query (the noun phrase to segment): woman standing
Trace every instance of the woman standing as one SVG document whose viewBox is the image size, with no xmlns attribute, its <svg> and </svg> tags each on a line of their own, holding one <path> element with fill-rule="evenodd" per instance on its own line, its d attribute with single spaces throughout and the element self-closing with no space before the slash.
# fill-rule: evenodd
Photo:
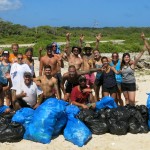
<svg viewBox="0 0 150 150">
<path fill-rule="evenodd" d="M 8 85 L 8 79 L 6 77 L 7 72 L 8 74 L 10 73 L 11 65 L 9 62 L 9 51 L 3 51 L 2 56 L 2 61 L 0 61 L 0 82 L 3 87 L 9 86 Z M 11 105 L 11 94 L 10 89 L 6 90 L 4 91 L 6 92 L 2 91 L 4 92 L 4 96 L 6 100 L 6 105 L 9 106 Z"/>
<path fill-rule="evenodd" d="M 119 74 L 121 72 L 117 71 L 116 70 L 115 68 L 110 66 L 109 63 L 109 61 L 107 57 L 102 57 L 101 60 L 103 65 L 102 70 L 102 90 L 103 96 L 110 96 L 114 98 L 115 100 L 116 98 L 117 86 L 116 77 L 115 79 L 115 74 Z"/>
<path fill-rule="evenodd" d="M 139 60 L 143 54 L 145 50 L 146 49 L 142 49 L 142 50 L 131 64 L 130 61 L 130 55 L 129 53 L 125 53 L 123 54 L 121 66 L 122 78 L 121 88 L 124 96 L 125 98 L 126 104 L 135 105 L 135 100 L 136 82 L 134 73 L 135 71 L 135 67 L 137 64 Z"/>
<path fill-rule="evenodd" d="M 116 103 L 120 105 L 121 106 L 123 106 L 123 100 L 121 98 L 121 89 L 122 75 L 120 74 L 115 74 L 117 85 L 116 101 Z M 120 61 L 119 56 L 117 52 L 113 52 L 115 53 L 112 53 L 112 58 L 110 64 L 110 66 L 114 67 L 117 71 L 121 70 L 121 59 Z"/>
</svg>

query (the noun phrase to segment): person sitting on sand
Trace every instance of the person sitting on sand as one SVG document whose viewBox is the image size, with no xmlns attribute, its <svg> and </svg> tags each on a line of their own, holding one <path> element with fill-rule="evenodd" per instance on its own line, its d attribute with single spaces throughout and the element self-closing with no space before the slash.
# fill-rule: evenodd
<svg viewBox="0 0 150 150">
<path fill-rule="evenodd" d="M 86 77 L 82 75 L 83 76 L 80 76 L 78 80 L 79 84 L 79 85 L 76 86 L 72 89 L 70 97 L 70 102 L 75 105 L 84 109 L 90 109 L 88 108 L 93 105 L 91 104 L 95 102 L 94 100 L 93 93 L 92 95 L 93 90 L 89 88 L 86 84 Z M 94 105 L 93 106 L 94 108 Z"/>
</svg>

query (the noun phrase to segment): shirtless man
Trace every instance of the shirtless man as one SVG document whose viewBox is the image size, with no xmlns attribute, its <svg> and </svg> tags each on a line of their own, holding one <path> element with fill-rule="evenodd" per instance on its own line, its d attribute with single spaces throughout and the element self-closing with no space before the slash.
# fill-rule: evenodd
<svg viewBox="0 0 150 150">
<path fill-rule="evenodd" d="M 84 48 L 83 48 L 85 52 L 85 55 L 84 53 L 82 57 L 83 59 L 83 70 L 90 70 L 88 69 L 93 68 L 95 67 L 93 63 L 90 61 L 93 59 L 92 50 L 92 46 L 91 48 L 90 44 L 86 44 Z M 90 87 L 94 87 L 93 86 L 95 80 L 95 76 L 93 72 L 92 74 L 87 74 L 85 75 L 86 79 L 86 84 L 90 86 Z M 98 49 L 100 38 L 101 40 L 101 34 L 98 34 L 96 37 L 96 48 L 94 49 Z M 81 46 L 83 41 L 83 39 L 81 35 L 80 40 Z"/>
<path fill-rule="evenodd" d="M 59 81 L 57 82 L 59 89 L 58 87 L 59 91 L 59 95 L 61 95 L 60 85 L 61 83 L 62 77 L 60 72 L 62 67 L 63 69 L 64 65 L 64 64 L 62 60 L 62 57 L 57 54 L 53 54 L 53 52 L 52 45 L 47 45 L 46 49 L 47 51 L 47 55 L 46 55 L 42 57 L 41 57 L 40 61 L 40 65 L 39 74 L 41 76 L 43 71 L 43 67 L 46 65 L 50 65 L 51 67 L 51 72 L 52 70 L 51 75 L 55 77 L 57 77 L 55 78 Z"/>
<path fill-rule="evenodd" d="M 74 65 L 78 71 L 79 70 L 81 69 L 83 64 L 83 60 L 79 54 L 81 53 L 81 48 L 77 46 L 73 46 L 71 51 L 70 46 L 70 37 L 71 33 L 67 33 L 66 36 L 66 49 L 67 59 L 69 66 L 72 65 Z"/>
<path fill-rule="evenodd" d="M 47 54 L 45 56 L 41 57 L 40 61 L 40 65 L 39 74 L 41 77 L 43 70 L 44 66 L 46 65 L 50 65 L 51 67 L 51 69 L 52 73 L 51 71 L 52 76 L 56 75 L 56 74 L 58 70 L 57 69 L 57 65 L 62 66 L 62 63 L 61 58 L 54 54 L 53 55 L 52 48 L 50 45 L 47 45 L 46 50 L 47 50 Z"/>
<path fill-rule="evenodd" d="M 34 78 L 34 81 L 37 83 L 41 82 L 39 83 L 41 84 L 39 84 L 43 91 L 43 102 L 47 99 L 51 97 L 56 97 L 56 95 L 58 99 L 60 99 L 60 95 L 58 89 L 57 79 L 55 78 L 51 75 L 52 71 L 51 66 L 49 65 L 45 65 L 44 68 L 44 75 L 40 76 L 36 78 Z"/>
<path fill-rule="evenodd" d="M 78 82 L 78 78 L 82 75 L 89 73 L 95 72 L 97 71 L 101 71 L 101 70 L 99 67 L 98 69 L 96 68 L 85 71 L 77 71 L 77 70 L 74 65 L 71 65 L 70 67 L 69 65 L 68 72 L 63 74 L 61 86 L 61 88 L 64 94 L 64 100 L 68 101 L 70 96 L 70 94 L 72 90 L 72 88 L 78 85 L 79 84 Z M 65 81 L 66 83 L 66 89 L 65 86 Z"/>
</svg>

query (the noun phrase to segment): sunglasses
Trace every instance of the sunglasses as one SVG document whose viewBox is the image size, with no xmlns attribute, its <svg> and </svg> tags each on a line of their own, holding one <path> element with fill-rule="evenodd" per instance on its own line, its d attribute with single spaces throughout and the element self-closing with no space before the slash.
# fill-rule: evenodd
<svg viewBox="0 0 150 150">
<path fill-rule="evenodd" d="M 18 60 L 22 60 L 24 58 L 18 58 Z"/>
<path fill-rule="evenodd" d="M 4 57 L 9 57 L 9 55 L 5 54 L 7 55 L 1 55 Z"/>
<path fill-rule="evenodd" d="M 52 45 L 52 47 L 58 47 L 56 45 Z"/>
</svg>

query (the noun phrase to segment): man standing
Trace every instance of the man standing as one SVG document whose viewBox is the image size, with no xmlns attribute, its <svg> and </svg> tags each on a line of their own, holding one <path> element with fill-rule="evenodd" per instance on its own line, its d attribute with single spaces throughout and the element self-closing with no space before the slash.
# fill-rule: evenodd
<svg viewBox="0 0 150 150">
<path fill-rule="evenodd" d="M 70 46 L 70 35 L 72 34 L 68 33 L 66 35 L 66 50 L 65 50 L 67 55 L 67 59 L 69 66 L 72 65 L 74 65 L 78 71 L 79 70 L 82 68 L 83 64 L 83 60 L 80 55 L 81 51 L 81 48 L 77 46 L 73 46 L 71 51 Z"/>
<path fill-rule="evenodd" d="M 62 79 L 60 71 L 60 68 L 63 68 L 64 66 L 62 59 L 59 55 L 55 54 L 53 54 L 53 52 L 52 45 L 47 45 L 46 50 L 47 50 L 47 54 L 45 56 L 41 57 L 40 62 L 39 76 L 42 76 L 42 74 L 44 66 L 49 65 L 51 66 L 51 75 L 55 77 L 58 81 L 57 83 L 59 88 L 59 95 L 61 95 L 60 84 Z"/>
<path fill-rule="evenodd" d="M 93 60 L 92 49 L 93 49 L 90 44 L 87 43 L 84 48 L 83 48 L 85 52 L 82 56 L 83 60 L 83 70 L 89 70 L 91 68 L 95 68 L 95 67 L 92 61 Z M 87 84 L 88 85 L 91 87 L 93 87 L 94 81 L 95 81 L 95 77 L 94 73 L 90 74 L 87 74 L 85 75 Z M 101 34 L 98 34 L 96 37 L 96 45 L 95 49 L 98 50 L 99 42 L 101 38 Z M 83 38 L 80 38 L 80 42 L 82 46 L 83 40 L 82 42 Z"/>
<path fill-rule="evenodd" d="M 13 93 L 14 95 L 13 96 L 15 100 L 19 100 L 20 99 L 24 101 L 28 105 L 32 108 L 34 109 L 38 107 L 41 104 L 42 100 L 42 95 L 43 91 L 32 81 L 32 74 L 29 72 L 25 72 L 24 75 L 24 80 L 21 84 L 16 87 L 13 88 L 14 92 Z M 14 104 L 15 110 L 17 110 L 22 106 L 17 105 L 20 103 L 16 103 L 14 100 Z"/>
<path fill-rule="evenodd" d="M 39 74 L 41 76 L 43 72 L 43 69 L 45 65 L 50 65 L 52 70 L 51 74 L 54 76 L 55 75 L 56 75 L 58 70 L 57 69 L 57 65 L 62 66 L 62 61 L 61 60 L 57 55 L 53 54 L 52 47 L 51 45 L 47 45 L 46 50 L 47 50 L 47 54 L 45 56 L 41 57 L 40 61 L 40 65 Z"/>
<path fill-rule="evenodd" d="M 15 44 L 12 44 L 11 48 L 12 48 L 13 53 L 10 53 L 9 57 L 9 61 L 10 63 L 14 63 L 17 62 L 17 57 L 19 46 L 17 43 L 13 43 Z"/>
</svg>

